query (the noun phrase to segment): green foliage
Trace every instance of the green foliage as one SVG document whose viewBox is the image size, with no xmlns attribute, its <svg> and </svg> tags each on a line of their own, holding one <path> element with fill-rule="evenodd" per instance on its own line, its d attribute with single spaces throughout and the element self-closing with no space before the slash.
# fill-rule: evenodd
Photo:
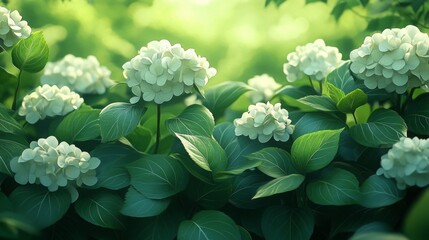
<svg viewBox="0 0 429 240">
<path fill-rule="evenodd" d="M 125 196 L 125 200 L 121 212 L 124 215 L 132 217 L 150 217 L 160 215 L 168 207 L 171 200 L 169 198 L 159 199 L 151 199 L 146 197 L 141 193 L 134 188 L 135 187 L 130 187 L 127 192 Z"/>
<path fill-rule="evenodd" d="M 80 108 L 80 109 L 71 113 L 64 118 L 59 124 L 56 129 L 55 134 L 58 139 L 71 143 L 78 141 L 86 141 L 94 139 L 100 136 L 100 129 L 99 118 L 100 110 L 93 109 L 89 108 Z"/>
<path fill-rule="evenodd" d="M 0 172 L 8 175 L 12 175 L 9 162 L 13 158 L 20 155 L 25 148 L 26 150 L 28 143 L 21 137 L 16 135 L 10 134 L 1 134 L 0 137 Z"/>
<path fill-rule="evenodd" d="M 429 98 L 429 93 L 420 95 L 408 105 L 408 108 L 406 109 L 404 119 L 408 127 L 408 129 L 414 133 L 419 134 L 429 135 L 429 104 L 428 106 Z"/>
<path fill-rule="evenodd" d="M 300 186 L 305 179 L 305 176 L 304 176 L 300 174 L 291 174 L 291 175 L 280 177 L 273 180 L 269 182 L 258 188 L 258 189 L 255 196 L 253 197 L 254 199 L 264 197 L 271 196 L 276 194 L 283 193 L 295 190 L 296 189 Z"/>
<path fill-rule="evenodd" d="M 429 223 L 425 220 L 427 216 L 429 210 L 427 206 L 429 202 L 429 190 L 426 189 L 422 194 L 406 216 L 403 227 L 405 234 L 411 239 L 422 240 L 427 238 Z"/>
<path fill-rule="evenodd" d="M 334 100 L 333 102 L 329 97 L 324 96 L 311 95 L 298 99 L 299 102 L 304 104 L 308 106 L 317 110 L 328 112 L 334 111 L 338 111 L 337 110 Z"/>
<path fill-rule="evenodd" d="M 338 110 L 339 110 L 344 113 L 354 113 L 355 110 L 359 107 L 367 103 L 367 99 L 368 99 L 367 95 L 360 89 L 356 89 L 346 95 L 338 101 L 337 106 Z"/>
<path fill-rule="evenodd" d="M 0 104 L 0 132 L 10 133 L 14 134 L 15 133 L 21 133 L 22 131 L 22 126 L 11 116 L 11 112 L 4 106 Z"/>
<path fill-rule="evenodd" d="M 18 69 L 33 73 L 41 71 L 45 66 L 48 61 L 49 55 L 49 49 L 42 32 L 36 32 L 31 34 L 31 36 L 26 39 L 20 40 L 15 46 L 12 51 L 12 59 L 13 63 Z"/>
<path fill-rule="evenodd" d="M 277 178 L 289 175 L 297 172 L 292 164 L 291 155 L 286 151 L 282 149 L 273 147 L 268 147 L 270 148 L 265 148 L 257 152 L 251 154 L 246 157 L 250 160 L 254 160 L 262 162 L 258 167 L 259 170 L 270 177 Z"/>
<path fill-rule="evenodd" d="M 402 199 L 405 195 L 405 191 L 402 191 L 397 188 L 394 180 L 386 178 L 382 176 L 373 175 L 363 182 L 360 188 L 362 195 L 361 201 L 358 203 L 361 205 L 368 208 L 375 208 L 387 206 L 391 205 L 397 202 Z"/>
</svg>

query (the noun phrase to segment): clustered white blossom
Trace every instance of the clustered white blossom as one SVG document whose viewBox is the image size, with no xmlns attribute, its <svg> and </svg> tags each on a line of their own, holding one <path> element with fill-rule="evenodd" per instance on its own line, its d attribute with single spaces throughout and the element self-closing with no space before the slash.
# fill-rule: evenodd
<svg viewBox="0 0 429 240">
<path fill-rule="evenodd" d="M 310 77 L 312 80 L 316 80 L 321 81 L 331 72 L 339 66 L 342 62 L 342 55 L 336 47 L 326 46 L 325 42 L 321 39 L 317 39 L 313 43 L 309 43 L 304 46 L 298 46 L 295 52 L 289 53 L 287 57 L 288 62 L 283 65 L 283 70 L 286 75 L 288 81 L 293 82 L 302 78 L 306 75 Z"/>
<path fill-rule="evenodd" d="M 257 75 L 248 80 L 248 85 L 253 88 L 254 88 L 254 91 L 250 92 L 248 94 L 251 99 L 252 103 L 263 102 L 269 101 L 274 94 L 276 89 L 278 89 L 280 86 L 272 77 L 267 74 L 263 74 L 261 75 Z"/>
<path fill-rule="evenodd" d="M 11 170 L 15 173 L 14 178 L 16 182 L 23 185 L 28 183 L 31 184 L 40 184 L 46 187 L 51 191 L 56 191 L 60 187 L 68 187 L 74 188 L 75 185 L 80 186 L 84 185 L 91 186 L 95 185 L 97 181 L 96 173 L 95 169 L 99 166 L 100 162 L 98 158 L 92 157 L 86 152 L 81 150 L 74 145 L 63 142 L 59 143 L 57 139 L 53 136 L 49 136 L 47 139 L 41 138 L 37 141 L 30 142 L 30 148 L 25 149 L 19 157 L 13 158 L 10 162 Z"/>
<path fill-rule="evenodd" d="M 206 85 L 209 78 L 213 77 L 216 73 L 215 69 L 210 67 L 206 58 L 198 56 L 194 49 L 184 50 L 180 44 L 171 45 L 169 41 L 165 40 L 148 42 L 147 47 L 142 47 L 137 55 L 128 62 L 123 65 L 124 72 L 124 76 L 127 80 L 127 84 L 135 96 L 130 99 L 130 103 L 137 103 L 142 97 L 144 101 L 153 101 L 158 104 L 169 101 L 175 96 L 181 95 L 184 93 L 192 93 L 194 86 L 200 88 Z"/>
<path fill-rule="evenodd" d="M 425 139 L 420 139 L 416 137 L 412 138 L 408 138 L 402 137 L 399 142 L 395 143 L 388 153 L 381 157 L 381 168 L 378 168 L 377 175 L 383 175 L 388 178 L 393 178 L 396 180 L 398 189 L 404 189 L 408 186 L 413 186 L 424 187 L 429 185 L 429 140 Z"/>
<path fill-rule="evenodd" d="M 41 78 L 41 84 L 57 85 L 59 87 L 66 86 L 70 88 L 71 90 L 81 94 L 103 94 L 108 87 L 112 86 L 114 82 L 110 79 L 111 75 L 110 70 L 100 64 L 96 57 L 91 55 L 85 59 L 69 54 L 62 59 L 56 62 L 48 62 L 46 65 L 43 76 Z"/>
<path fill-rule="evenodd" d="M 370 89 L 384 89 L 389 92 L 404 93 L 410 87 L 417 87 L 429 84 L 429 38 L 427 34 L 422 32 L 415 26 L 409 25 L 404 28 L 400 29 L 399 28 L 387 29 L 380 33 L 375 33 L 374 35 L 366 37 L 360 48 L 354 50 L 350 53 L 351 65 L 351 71 L 357 75 L 357 77 L 363 80 L 366 87 Z"/>
<path fill-rule="evenodd" d="M 56 116 L 62 116 L 74 110 L 79 108 L 84 101 L 77 93 L 73 92 L 66 86 L 59 88 L 56 86 L 50 86 L 46 84 L 38 87 L 33 92 L 27 95 L 23 99 L 22 104 L 18 112 L 19 116 L 25 116 L 27 122 L 33 124 L 40 120 L 45 119 L 48 115 L 49 117 Z"/>
<path fill-rule="evenodd" d="M 11 11 L 4 7 L 0 7 L 0 38 L 3 40 L 3 44 L 7 47 L 11 47 L 21 39 L 24 39 L 30 36 L 31 32 L 31 28 L 28 25 L 27 21 L 22 21 L 22 17 L 17 10 L 11 12 Z"/>
<path fill-rule="evenodd" d="M 291 121 L 288 117 L 288 111 L 281 108 L 281 104 L 277 103 L 273 105 L 268 102 L 266 103 L 257 103 L 248 107 L 248 112 L 244 112 L 240 118 L 234 120 L 235 130 L 235 136 L 242 136 L 240 135 L 249 136 L 251 140 L 258 138 L 259 142 L 264 143 L 268 142 L 273 136 L 276 141 L 287 142 L 294 130 L 294 125 L 291 125 Z"/>
</svg>

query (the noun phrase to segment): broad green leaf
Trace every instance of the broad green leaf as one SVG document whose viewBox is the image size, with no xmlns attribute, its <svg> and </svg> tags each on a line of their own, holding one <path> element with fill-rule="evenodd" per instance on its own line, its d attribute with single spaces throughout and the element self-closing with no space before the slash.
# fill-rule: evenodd
<svg viewBox="0 0 429 240">
<path fill-rule="evenodd" d="M 147 155 L 128 165 L 128 170 L 131 176 L 131 184 L 138 191 L 148 198 L 155 199 L 161 199 L 169 197 L 185 189 L 188 183 L 189 175 L 182 165 L 175 159 L 167 156 L 159 155 Z"/>
<path fill-rule="evenodd" d="M 205 98 L 202 103 L 216 116 L 221 114 L 234 102 L 243 94 L 247 92 L 253 90 L 248 85 L 242 82 L 224 82 L 206 91 Z"/>
<path fill-rule="evenodd" d="M 228 160 L 225 152 L 222 148 L 218 143 L 218 142 L 211 138 L 202 136 L 187 135 L 181 134 L 176 134 L 176 135 L 182 143 L 192 160 L 199 166 L 206 171 L 210 171 L 216 174 L 217 173 L 226 169 L 228 164 Z"/>
<path fill-rule="evenodd" d="M 53 224 L 63 217 L 69 208 L 72 200 L 68 191 L 61 189 L 51 193 L 47 188 L 40 186 L 28 186 L 19 186 L 13 191 L 9 197 L 18 213 L 22 214 L 36 226 L 40 228 L 44 228 Z"/>
<path fill-rule="evenodd" d="M 66 142 L 71 143 L 78 141 L 85 141 L 94 139 L 100 136 L 100 131 L 99 118 L 100 110 L 84 108 L 72 112 L 63 119 L 56 128 L 55 135 L 59 139 Z"/>
<path fill-rule="evenodd" d="M 34 73 L 41 71 L 45 66 L 48 61 L 49 55 L 49 49 L 42 32 L 38 31 L 33 33 L 26 39 L 22 39 L 13 47 L 12 52 L 12 62 L 18 69 Z"/>
<path fill-rule="evenodd" d="M 123 201 L 119 195 L 109 191 L 103 191 L 97 190 L 90 193 L 85 194 L 81 194 L 78 200 L 74 203 L 74 207 L 77 214 L 86 221 L 90 223 L 101 227 L 113 229 L 125 229 L 125 226 L 123 222 L 123 217 L 120 212 L 121 208 L 123 204 Z"/>
<path fill-rule="evenodd" d="M 404 115 L 404 119 L 410 131 L 414 133 L 419 134 L 429 135 L 429 93 L 424 93 L 426 94 L 419 95 L 416 99 L 412 101 L 408 104 Z"/>
<path fill-rule="evenodd" d="M 403 231 L 410 239 L 415 240 L 426 240 L 428 236 L 429 222 L 426 217 L 429 215 L 429 188 L 426 189 L 413 204 L 412 206 L 406 215 L 405 220 L 403 226 Z"/>
<path fill-rule="evenodd" d="M 331 15 L 334 16 L 335 20 L 338 21 L 345 11 L 346 10 L 349 8 L 347 2 L 341 1 L 338 1 L 331 12 Z"/>
<path fill-rule="evenodd" d="M 121 211 L 122 214 L 127 216 L 134 217 L 149 217 L 156 216 L 160 214 L 165 210 L 166 210 L 169 205 L 171 200 L 169 198 L 161 199 L 150 199 L 146 197 L 141 193 L 134 188 L 135 187 L 130 187 L 127 192 L 125 196 L 125 201 Z"/>
<path fill-rule="evenodd" d="M 12 172 L 10 168 L 10 160 L 11 160 L 15 157 L 19 157 L 24 150 L 29 147 L 29 144 L 22 138 L 16 135 L 8 134 L 1 134 L 0 137 L 0 173 L 3 173 L 8 175 L 12 175 Z"/>
<path fill-rule="evenodd" d="M 240 226 L 238 226 L 240 232 L 241 238 L 241 240 L 252 240 L 252 238 L 249 232 L 244 228 Z"/>
<path fill-rule="evenodd" d="M 356 89 L 349 93 L 338 102 L 337 105 L 338 110 L 339 110 L 344 113 L 352 113 L 359 107 L 367 103 L 368 98 L 366 94 L 360 89 Z"/>
<path fill-rule="evenodd" d="M 181 163 L 189 173 L 193 176 L 206 183 L 210 184 L 214 184 L 214 180 L 212 175 L 211 172 L 205 170 L 198 165 L 186 154 L 181 155 L 177 154 L 172 156 L 174 158 L 181 162 Z"/>
<path fill-rule="evenodd" d="M 276 91 L 276 92 L 272 98 L 279 97 L 282 103 L 282 107 L 285 108 L 290 109 L 288 108 L 293 107 L 308 111 L 314 110 L 314 109 L 298 101 L 298 99 L 302 98 L 306 96 L 313 95 L 317 94 L 314 89 L 310 86 L 305 85 L 301 86 L 297 86 L 287 85 L 282 88 Z"/>
<path fill-rule="evenodd" d="M 353 126 L 349 129 L 351 135 L 355 141 L 364 146 L 371 147 L 389 147 L 398 141 L 401 137 L 405 137 L 407 134 L 407 126 L 402 118 L 395 111 L 381 108 L 375 110 L 368 119 L 367 123 L 358 124 Z"/>
<path fill-rule="evenodd" d="M 326 82 L 327 88 L 327 95 L 337 104 L 345 95 L 345 93 L 340 89 L 331 83 L 330 82 Z"/>
<path fill-rule="evenodd" d="M 319 178 L 314 181 L 310 182 L 307 186 L 306 190 L 308 198 L 313 202 L 320 205 L 335 205 L 333 206 L 349 205 L 357 203 L 360 199 L 361 196 L 359 188 L 359 183 L 357 179 L 351 172 L 338 168 L 332 168 L 322 174 Z"/>
<path fill-rule="evenodd" d="M 175 118 L 166 121 L 166 126 L 171 134 L 184 134 L 198 136 L 211 137 L 213 132 L 214 126 L 214 121 L 213 116 L 209 110 L 203 106 L 199 105 L 191 105 L 186 108 L 180 115 Z"/>
<path fill-rule="evenodd" d="M 21 214 L 18 214 L 14 212 L 8 211 L 0 212 L 0 239 L 25 239 L 31 236 L 35 237 L 40 234 L 38 227 L 34 225 L 31 221 L 31 219 L 27 218 Z"/>
<path fill-rule="evenodd" d="M 273 206 L 266 209 L 263 215 L 262 220 L 262 229 L 265 239 L 270 240 L 276 240 L 280 239 L 289 240 L 308 240 L 313 233 L 314 225 L 314 218 L 312 213 L 309 208 L 294 208 L 283 206 Z"/>
<path fill-rule="evenodd" d="M 373 175 L 366 180 L 365 180 L 360 188 L 361 194 L 362 192 L 362 197 L 358 204 L 368 208 L 376 208 L 388 206 L 393 204 L 401 200 L 405 195 L 405 191 L 400 190 L 397 188 L 395 180 L 386 178 L 383 176 Z"/>
<path fill-rule="evenodd" d="M 350 135 L 349 131 L 343 131 L 341 134 L 340 138 L 338 154 L 345 160 L 348 161 L 352 161 L 356 162 L 364 153 L 367 148 L 357 143 Z"/>
<path fill-rule="evenodd" d="M 110 104 L 100 111 L 99 120 L 102 142 L 106 142 L 115 140 L 132 132 L 136 128 L 140 121 L 142 116 L 146 109 L 140 105 L 135 105 L 128 103 L 124 103 L 119 102 Z"/>
<path fill-rule="evenodd" d="M 411 240 L 405 236 L 401 234 L 393 233 L 373 232 L 369 232 L 367 233 L 362 233 L 353 235 L 349 240 L 366 240 L 370 239 L 385 240 Z"/>
<path fill-rule="evenodd" d="M 249 160 L 259 161 L 262 163 L 258 167 L 259 170 L 269 176 L 275 178 L 286 176 L 290 174 L 296 173 L 296 169 L 293 167 L 291 158 L 290 154 L 286 151 L 282 149 L 274 147 L 268 147 L 247 156 Z"/>
<path fill-rule="evenodd" d="M 327 166 L 334 158 L 337 152 L 340 135 L 343 129 L 336 130 L 324 130 L 304 135 L 300 137 L 295 140 L 292 146 L 291 152 L 292 156 L 292 162 L 296 169 L 303 172 L 309 173 L 323 168 Z"/>
<path fill-rule="evenodd" d="M 337 114 L 325 112 L 311 112 L 309 113 L 305 113 L 295 124 L 295 128 L 292 137 L 296 139 L 301 136 L 309 133 L 316 132 L 322 130 L 331 130 L 340 129 L 346 127 L 346 116 L 342 113 Z"/>
<path fill-rule="evenodd" d="M 223 207 L 227 203 L 232 192 L 232 183 L 230 179 L 218 182 L 214 184 L 210 184 L 200 181 L 196 179 L 191 180 L 187 189 L 187 195 L 190 199 L 206 209 L 219 209 Z"/>
<path fill-rule="evenodd" d="M 231 240 L 241 240 L 241 235 L 239 229 L 232 219 L 228 216 L 221 212 L 212 210 L 206 210 L 199 212 L 193 216 L 192 220 L 183 221 L 179 227 L 177 239 L 180 240 L 198 240 L 202 239 Z"/>
<path fill-rule="evenodd" d="M 326 96 L 313 95 L 309 95 L 302 98 L 298 99 L 299 102 L 317 110 L 318 110 L 326 112 L 332 112 L 337 111 L 337 108 L 335 102 L 330 98 Z"/>
<path fill-rule="evenodd" d="M 369 2 L 369 0 L 360 0 L 361 4 L 364 6 L 366 6 Z"/>
<path fill-rule="evenodd" d="M 265 184 L 258 188 L 257 192 L 253 198 L 253 199 L 270 196 L 281 193 L 292 191 L 298 188 L 302 183 L 305 179 L 305 176 L 304 176 L 300 174 L 291 174 L 291 175 L 279 177 Z"/>
<path fill-rule="evenodd" d="M 363 84 L 364 83 L 356 82 L 352 75 L 350 71 L 350 64 L 352 64 L 348 61 L 343 64 L 339 67 L 330 73 L 327 77 L 327 83 L 331 84 L 342 91 L 345 94 L 347 94 L 358 88 L 362 88 Z M 329 91 L 329 86 L 328 89 Z"/>
<path fill-rule="evenodd" d="M 236 176 L 233 182 L 233 187 L 229 202 L 233 205 L 239 208 L 244 209 L 256 209 L 260 208 L 269 204 L 269 198 L 252 199 L 255 195 L 259 187 L 265 184 L 273 179 L 257 171 L 246 171 L 241 174 Z"/>
<path fill-rule="evenodd" d="M 4 105 L 0 104 L 0 132 L 11 133 L 17 133 L 22 132 L 22 127 L 11 115 L 11 114 L 8 109 L 5 108 Z"/>
<path fill-rule="evenodd" d="M 149 150 L 152 145 L 155 141 L 155 137 L 153 132 L 149 129 L 145 127 L 140 126 L 136 126 L 138 127 L 131 133 L 126 136 L 126 138 L 132 145 L 132 146 L 140 151 L 145 152 L 149 152 Z"/>
</svg>

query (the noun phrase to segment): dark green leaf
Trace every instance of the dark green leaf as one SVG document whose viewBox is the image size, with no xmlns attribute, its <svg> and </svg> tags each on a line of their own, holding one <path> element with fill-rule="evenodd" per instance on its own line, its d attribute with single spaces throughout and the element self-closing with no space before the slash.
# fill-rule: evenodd
<svg viewBox="0 0 429 240">
<path fill-rule="evenodd" d="M 324 112 L 312 112 L 310 113 L 305 113 L 295 124 L 295 128 L 292 137 L 296 139 L 301 136 L 309 133 L 316 132 L 322 130 L 331 130 L 340 129 L 346 127 L 346 117 L 343 113 L 336 114 Z"/>
<path fill-rule="evenodd" d="M 347 94 L 358 88 L 362 88 L 363 84 L 364 83 L 358 82 L 360 83 L 356 82 L 352 75 L 350 71 L 350 62 L 346 62 L 330 73 L 327 77 L 327 82 L 330 84 L 343 91 L 344 94 Z"/>
<path fill-rule="evenodd" d="M 18 133 L 22 132 L 22 127 L 12 116 L 10 111 L 3 106 L 5 105 L 0 104 L 0 132 L 11 133 Z"/>
<path fill-rule="evenodd" d="M 126 136 L 126 139 L 131 143 L 133 147 L 143 152 L 148 152 L 155 139 L 154 135 L 151 130 L 145 127 L 140 126 L 136 126 L 138 127 L 131 133 Z"/>
<path fill-rule="evenodd" d="M 188 183 L 189 175 L 181 164 L 177 160 L 167 156 L 159 155 L 148 155 L 128 165 L 128 169 L 131 176 L 131 185 L 135 187 L 137 191 L 141 192 L 145 197 L 153 199 L 162 199 L 173 195 L 185 189 Z"/>
<path fill-rule="evenodd" d="M 371 232 L 367 233 L 362 233 L 353 235 L 349 240 L 366 240 L 370 239 L 385 240 L 408 240 L 410 239 L 401 234 L 392 233 L 374 232 Z"/>
<path fill-rule="evenodd" d="M 407 25 L 408 21 L 404 21 L 404 18 L 401 16 L 397 16 L 392 14 L 386 15 L 384 14 L 380 17 L 376 17 L 369 20 L 366 31 L 372 32 L 373 31 L 380 31 L 380 29 L 384 29 L 394 27 L 392 26 L 399 27 L 404 27 Z"/>
<path fill-rule="evenodd" d="M 10 168 L 10 160 L 11 160 L 15 157 L 19 157 L 24 150 L 29 147 L 27 142 L 22 138 L 16 135 L 8 134 L 1 134 L 0 137 L 0 173 L 3 173 L 8 175 L 12 175 L 12 172 Z"/>
<path fill-rule="evenodd" d="M 205 170 L 198 165 L 187 155 L 174 155 L 174 158 L 181 162 L 182 164 L 191 175 L 206 183 L 210 184 L 214 184 L 214 180 L 212 175 L 211 172 Z"/>
<path fill-rule="evenodd" d="M 239 208 L 250 209 L 256 209 L 261 207 L 267 205 L 269 198 L 252 199 L 256 193 L 258 188 L 264 184 L 273 179 L 269 177 L 256 171 L 246 171 L 239 175 L 234 178 L 233 184 L 233 188 L 232 193 L 230 199 L 230 203 L 235 206 Z"/>
<path fill-rule="evenodd" d="M 369 0 L 360 0 L 361 4 L 365 7 L 369 2 Z"/>
<path fill-rule="evenodd" d="M 12 62 L 18 69 L 33 73 L 38 72 L 43 69 L 48 61 L 49 55 L 49 49 L 42 32 L 38 31 L 33 33 L 26 39 L 22 39 L 16 44 L 12 50 Z"/>
<path fill-rule="evenodd" d="M 337 108 L 335 102 L 330 98 L 326 96 L 313 95 L 309 95 L 302 98 L 298 99 L 299 102 L 317 110 L 328 112 L 337 111 Z"/>
<path fill-rule="evenodd" d="M 299 99 L 309 95 L 313 95 L 317 94 L 313 88 L 309 86 L 306 85 L 302 86 L 296 86 L 286 85 L 286 86 L 278 90 L 277 91 L 272 98 L 279 97 L 282 101 L 283 99 L 282 104 L 283 108 L 294 107 L 299 108 L 303 110 L 313 110 L 313 108 L 307 106 L 307 105 L 301 103 L 296 99 Z"/>
<path fill-rule="evenodd" d="M 349 205 L 357 203 L 360 199 L 359 183 L 357 179 L 351 172 L 338 168 L 334 168 L 327 171 L 321 176 L 316 180 L 308 184 L 306 190 L 308 198 L 313 202 L 320 205 L 333 205 L 338 206 L 345 205 Z"/>
<path fill-rule="evenodd" d="M 343 131 L 341 134 L 340 138 L 338 154 L 345 160 L 348 161 L 354 161 L 356 162 L 362 156 L 364 152 L 367 148 L 357 143 L 350 135 L 349 131 Z"/>
<path fill-rule="evenodd" d="M 189 135 L 200 136 L 211 137 L 214 129 L 214 121 L 213 117 L 211 113 L 208 109 L 203 106 L 199 105 L 192 105 L 188 107 L 177 117 L 166 121 L 166 126 L 172 134 L 185 134 Z"/>
<path fill-rule="evenodd" d="M 238 226 L 240 232 L 241 238 L 241 240 L 252 240 L 252 238 L 249 232 L 244 228 L 240 226 Z"/>
<path fill-rule="evenodd" d="M 10 199 L 18 213 L 22 214 L 36 226 L 42 228 L 50 226 L 62 218 L 67 211 L 71 203 L 71 198 L 68 191 L 61 189 L 54 192 L 50 192 L 45 187 L 39 186 L 19 186 L 10 194 Z"/>
<path fill-rule="evenodd" d="M 270 196 L 281 193 L 292 191 L 298 188 L 302 183 L 305 179 L 305 176 L 304 176 L 300 174 L 291 174 L 291 175 L 280 177 L 273 180 L 265 184 L 258 188 L 257 192 L 253 198 L 253 199 Z"/>
<path fill-rule="evenodd" d="M 410 239 L 415 240 L 426 240 L 428 235 L 429 221 L 427 221 L 427 217 L 429 214 L 429 188 L 427 188 L 414 203 L 413 205 L 406 215 L 403 227 L 403 231 Z"/>
<path fill-rule="evenodd" d="M 31 219 L 27 218 L 21 214 L 13 213 L 15 212 L 6 211 L 4 212 L 0 212 L 0 239 L 26 239 L 25 237 L 33 236 L 34 237 L 39 235 L 39 230 L 31 221 Z"/>
<path fill-rule="evenodd" d="M 258 167 L 259 170 L 269 176 L 275 178 L 286 176 L 290 174 L 296 173 L 296 169 L 292 165 L 291 155 L 286 151 L 282 149 L 273 147 L 268 147 L 247 156 L 248 159 L 256 161 L 260 161 L 262 163 Z"/>
<path fill-rule="evenodd" d="M 201 211 L 193 216 L 192 220 L 184 221 L 180 224 L 177 238 L 180 240 L 196 240 L 205 239 L 228 240 L 241 240 L 240 232 L 237 226 L 232 219 L 223 213 L 218 211 L 207 210 L 205 211 Z"/>
<path fill-rule="evenodd" d="M 344 113 L 354 113 L 355 110 L 359 107 L 367 103 L 368 98 L 366 94 L 360 89 L 356 89 L 349 93 L 338 102 L 337 105 L 338 110 L 339 110 Z"/>
<path fill-rule="evenodd" d="M 429 135 L 429 92 L 424 94 L 420 95 L 414 100 L 409 103 L 404 115 L 404 119 L 410 131 L 414 133 L 419 134 Z"/>
<path fill-rule="evenodd" d="M 97 190 L 87 194 L 81 195 L 74 205 L 75 210 L 78 215 L 86 221 L 92 224 L 106 228 L 115 229 L 125 229 L 125 226 L 120 211 L 123 204 L 122 198 L 113 192 Z"/>
<path fill-rule="evenodd" d="M 99 118 L 100 110 L 88 109 L 89 108 L 85 108 L 74 111 L 65 117 L 60 123 L 56 129 L 55 134 L 58 139 L 71 143 L 78 141 L 85 141 L 94 139 L 100 136 L 100 131 Z"/>
<path fill-rule="evenodd" d="M 327 0 L 306 0 L 306 4 L 317 2 L 320 2 L 327 3 Z"/>
<path fill-rule="evenodd" d="M 402 199 L 405 195 L 405 191 L 400 190 L 397 188 L 395 180 L 386 178 L 382 176 L 373 175 L 364 182 L 360 188 L 361 194 L 362 192 L 362 197 L 359 203 L 361 205 L 368 208 L 376 208 L 388 206 L 393 204 L 397 202 Z"/>
<path fill-rule="evenodd" d="M 122 214 L 127 216 L 134 217 L 147 217 L 156 216 L 162 213 L 169 206 L 170 202 L 170 198 L 160 199 L 150 199 L 146 197 L 134 188 L 134 187 L 130 187 L 127 192 L 125 196 L 125 201 L 121 211 Z"/>
<path fill-rule="evenodd" d="M 348 2 L 342 1 L 338 1 L 331 12 L 331 16 L 332 14 L 337 22 L 339 19 L 348 8 L 349 7 L 347 3 Z"/>
<path fill-rule="evenodd" d="M 204 182 L 195 179 L 190 182 L 188 188 L 187 195 L 192 201 L 196 202 L 200 205 L 206 209 L 219 209 L 223 207 L 227 203 L 232 192 L 232 184 L 230 180 L 223 181 L 213 184 L 208 184 Z"/>
<path fill-rule="evenodd" d="M 323 168 L 327 166 L 334 158 L 337 152 L 340 135 L 343 129 L 337 130 L 324 130 L 304 135 L 300 137 L 295 140 L 292 146 L 291 152 L 292 156 L 292 162 L 296 169 L 303 172 L 312 172 Z"/>
<path fill-rule="evenodd" d="M 314 223 L 314 218 L 312 213 L 310 209 L 306 208 L 292 208 L 284 206 L 273 206 L 265 210 L 262 219 L 262 229 L 265 239 L 270 240 L 276 240 L 280 239 L 289 240 L 308 240 L 313 233 Z"/>
<path fill-rule="evenodd" d="M 368 119 L 367 123 L 358 124 L 350 128 L 350 133 L 354 140 L 360 144 L 369 147 L 389 147 L 398 141 L 401 137 L 405 137 L 407 134 L 407 126 L 402 118 L 396 112 L 392 110 L 384 109 L 380 108 L 375 110 Z"/>
</svg>

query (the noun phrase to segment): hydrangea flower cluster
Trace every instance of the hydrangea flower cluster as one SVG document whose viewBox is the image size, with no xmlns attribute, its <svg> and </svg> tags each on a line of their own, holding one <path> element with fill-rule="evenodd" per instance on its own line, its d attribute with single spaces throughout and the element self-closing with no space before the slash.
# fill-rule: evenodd
<svg viewBox="0 0 429 240">
<path fill-rule="evenodd" d="M 359 48 L 354 50 L 350 53 L 351 65 L 351 70 L 356 76 L 364 81 L 365 86 L 371 89 L 384 89 L 389 92 L 404 93 L 410 87 L 417 87 L 429 84 L 429 38 L 427 34 L 422 32 L 415 26 L 409 25 L 402 29 L 396 28 L 390 29 L 386 29 L 382 32 L 366 37 L 363 44 Z"/>
<path fill-rule="evenodd" d="M 66 86 L 70 88 L 71 90 L 81 94 L 103 94 L 108 87 L 112 86 L 114 82 L 110 78 L 111 74 L 110 70 L 100 64 L 96 57 L 91 55 L 85 59 L 69 54 L 62 59 L 56 62 L 48 62 L 45 68 L 43 76 L 41 78 L 41 84 L 57 85 L 59 87 Z"/>
<path fill-rule="evenodd" d="M 429 140 L 425 139 L 420 139 L 416 137 L 412 138 L 408 138 L 402 137 L 399 142 L 395 143 L 388 153 L 381 157 L 381 168 L 378 168 L 377 175 L 383 175 L 388 178 L 393 178 L 396 180 L 398 189 L 404 189 L 408 186 L 413 186 L 424 187 L 429 185 Z"/>
<path fill-rule="evenodd" d="M 31 32 L 31 28 L 28 25 L 27 21 L 22 21 L 22 17 L 17 10 L 11 12 L 11 11 L 4 7 L 0 7 L 0 39 L 2 39 L 4 46 L 9 47 L 13 46 L 16 43 L 21 39 L 24 39 L 30 36 Z"/>
<path fill-rule="evenodd" d="M 124 76 L 127 80 L 127 84 L 135 96 L 130 99 L 130 103 L 137 103 L 142 97 L 144 101 L 153 101 L 158 104 L 169 101 L 175 96 L 181 95 L 184 93 L 192 93 L 194 86 L 200 88 L 206 85 L 209 78 L 213 77 L 216 73 L 215 69 L 210 67 L 206 58 L 198 56 L 194 49 L 184 50 L 180 44 L 171 45 L 169 41 L 165 40 L 148 42 L 147 47 L 142 47 L 137 55 L 128 62 L 123 65 L 124 72 Z"/>
<path fill-rule="evenodd" d="M 42 119 L 42 120 L 46 118 L 46 116 L 62 116 L 74 110 L 79 108 L 84 101 L 77 93 L 73 92 L 66 86 L 59 88 L 56 86 L 50 86 L 46 84 L 45 85 L 37 87 L 35 91 L 25 96 L 22 102 L 22 104 L 18 112 L 19 116 L 25 116 L 27 122 L 33 124 Z"/>
<path fill-rule="evenodd" d="M 85 185 L 92 186 L 97 183 L 96 173 L 95 169 L 99 166 L 100 162 L 98 158 L 92 157 L 86 152 L 82 151 L 74 145 L 70 145 L 65 142 L 59 143 L 55 136 L 50 136 L 46 139 L 42 138 L 37 141 L 30 142 L 30 148 L 25 149 L 20 156 L 12 159 L 10 163 L 11 169 L 15 174 L 14 178 L 16 182 L 23 185 L 28 183 L 33 184 L 40 184 L 46 187 L 51 191 L 56 191 L 60 187 L 70 187 L 75 188 L 72 182 L 79 186 Z"/>
<path fill-rule="evenodd" d="M 331 72 L 339 66 L 342 62 L 342 55 L 336 47 L 326 46 L 325 42 L 321 39 L 316 39 L 313 43 L 309 43 L 304 46 L 298 46 L 295 52 L 289 53 L 287 57 L 288 63 L 283 64 L 283 71 L 286 75 L 288 81 L 293 82 L 302 78 L 306 75 L 310 77 L 312 80 L 316 80 L 321 81 Z"/>
<path fill-rule="evenodd" d="M 288 117 L 288 111 L 281 108 L 281 104 L 277 103 L 273 105 L 268 102 L 266 103 L 257 103 L 248 107 L 248 112 L 244 112 L 240 118 L 234 120 L 235 130 L 235 136 L 242 136 L 240 135 L 249 136 L 251 140 L 258 138 L 259 142 L 264 143 L 268 142 L 273 136 L 275 141 L 280 141 L 284 142 L 288 141 L 294 130 L 294 125 L 291 125 L 291 121 Z"/>
<path fill-rule="evenodd" d="M 282 85 L 280 85 L 270 76 L 266 74 L 261 74 L 263 75 L 259 75 L 255 76 L 248 80 L 248 85 L 253 88 L 255 89 L 255 91 L 249 92 L 248 95 L 251 99 L 252 103 L 262 102 L 266 102 L 269 101 L 274 94 L 276 89 L 277 89 Z"/>
</svg>

